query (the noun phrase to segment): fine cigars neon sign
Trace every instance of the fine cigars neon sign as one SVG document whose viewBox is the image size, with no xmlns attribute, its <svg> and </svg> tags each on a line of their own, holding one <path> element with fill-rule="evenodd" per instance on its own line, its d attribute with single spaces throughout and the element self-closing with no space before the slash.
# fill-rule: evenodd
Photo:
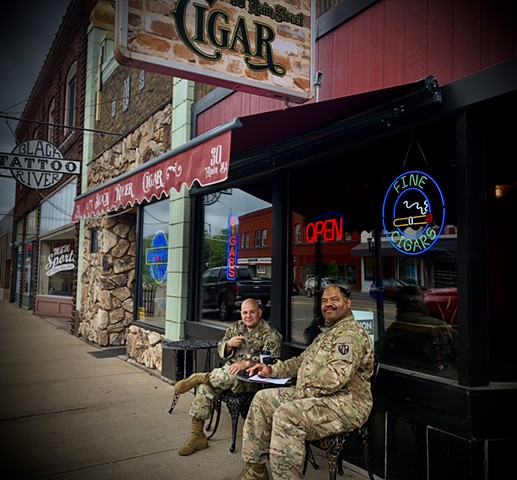
<svg viewBox="0 0 517 480">
<path fill-rule="evenodd" d="M 305 229 L 305 238 L 307 243 L 316 243 L 319 237 L 322 242 L 329 242 L 342 241 L 344 238 L 344 218 L 340 213 L 330 212 L 321 215 L 312 221 L 308 223 Z"/>
<path fill-rule="evenodd" d="M 227 276 L 228 280 L 236 280 L 236 271 L 238 263 L 238 240 L 239 220 L 237 214 L 230 214 L 228 217 L 228 239 L 227 262 Z"/>
<path fill-rule="evenodd" d="M 419 171 L 410 171 L 402 174 L 394 180 L 388 189 L 384 199 L 382 212 L 383 218 L 383 225 L 386 236 L 394 248 L 407 255 L 418 255 L 430 249 L 437 241 L 443 229 L 445 222 L 445 201 L 441 190 L 435 180 L 426 173 Z"/>
</svg>

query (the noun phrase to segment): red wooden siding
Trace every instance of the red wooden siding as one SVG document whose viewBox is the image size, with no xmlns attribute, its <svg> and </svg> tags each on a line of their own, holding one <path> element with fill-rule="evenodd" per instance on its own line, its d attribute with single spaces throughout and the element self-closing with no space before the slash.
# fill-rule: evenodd
<svg viewBox="0 0 517 480">
<path fill-rule="evenodd" d="M 517 30 L 516 7 L 513 1 L 498 0 L 385 0 L 379 2 L 318 40 L 316 47 L 316 70 L 323 72 L 323 82 L 319 96 L 319 100 L 326 100 L 416 81 L 433 73 L 442 85 L 515 57 L 517 53 Z M 197 132 L 202 133 L 235 117 L 271 110 L 285 108 L 284 102 L 237 92 L 198 117 Z"/>
</svg>

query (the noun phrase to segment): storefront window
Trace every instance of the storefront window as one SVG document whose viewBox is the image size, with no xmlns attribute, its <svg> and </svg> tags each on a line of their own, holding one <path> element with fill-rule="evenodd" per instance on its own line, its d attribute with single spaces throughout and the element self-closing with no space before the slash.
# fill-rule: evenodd
<svg viewBox="0 0 517 480">
<path fill-rule="evenodd" d="M 38 275 L 38 289 L 37 294 L 71 297 L 74 270 L 77 269 L 77 261 L 75 251 L 75 243 L 73 239 L 73 228 L 70 223 L 73 207 L 73 200 L 76 193 L 77 180 L 74 179 L 42 202 L 39 231 L 41 239 L 40 248 Z M 50 300 L 46 299 L 45 307 L 49 305 Z M 59 303 L 63 299 L 54 299 Z"/>
<path fill-rule="evenodd" d="M 167 199 L 143 207 L 142 224 L 141 229 L 142 235 L 138 289 L 138 304 L 137 317 L 138 321 L 158 327 L 165 327 L 165 321 L 168 255 L 169 237 L 168 232 L 169 200 Z"/>
<path fill-rule="evenodd" d="M 72 288 L 73 272 L 76 267 L 76 263 L 73 244 L 70 240 L 61 240 L 57 241 L 41 241 L 40 270 L 40 280 L 39 293 L 45 295 L 72 296 Z"/>
<path fill-rule="evenodd" d="M 381 361 L 396 367 L 448 378 L 457 378 L 457 235 L 455 204 L 456 170 L 450 154 L 454 151 L 451 137 L 443 136 L 439 145 L 423 133 L 419 135 L 420 148 L 407 149 L 413 140 L 411 135 L 403 135 L 386 145 L 374 145 L 343 158 L 334 157 L 314 165 L 301 165 L 290 172 L 290 184 L 296 186 L 291 191 L 291 269 L 295 287 L 300 293 L 291 297 L 291 341 L 306 346 L 324 326 L 320 308 L 322 290 L 329 284 L 339 284 L 350 290 L 354 315 L 369 332 Z"/>
<path fill-rule="evenodd" d="M 74 178 L 73 180 L 51 196 L 41 204 L 41 210 L 40 235 L 42 235 L 59 230 L 64 226 L 70 224 L 73 211 L 74 199 L 77 189 L 77 180 Z"/>
<path fill-rule="evenodd" d="M 35 242 L 29 242 L 23 245 L 24 254 L 23 267 L 22 303 L 26 308 L 31 308 L 33 300 L 34 290 L 35 258 L 34 251 Z"/>
<path fill-rule="evenodd" d="M 326 286 L 333 284 L 344 286 L 348 289 L 354 289 L 356 285 L 356 279 L 360 264 L 358 260 L 351 257 L 350 252 L 355 243 L 351 241 L 349 235 L 345 235 L 345 219 L 343 214 L 336 211 L 324 212 L 310 219 L 296 212 L 292 214 L 292 239 L 291 243 L 292 261 L 293 289 L 294 295 L 291 300 L 292 318 L 297 320 L 291 324 L 292 332 L 291 341 L 302 344 L 310 343 L 312 339 L 311 332 L 315 333 L 322 323 L 320 309 L 320 297 L 323 290 Z"/>
<path fill-rule="evenodd" d="M 32 272 L 33 268 L 33 243 L 28 243 L 25 247 L 24 273 L 23 292 L 23 296 L 28 296 L 32 295 L 32 282 L 33 276 Z"/>
<path fill-rule="evenodd" d="M 271 254 L 272 228 L 272 206 L 270 202 L 271 192 L 267 187 L 259 195 L 242 186 L 241 190 L 234 188 L 204 196 L 205 211 L 204 222 L 203 259 L 203 273 L 201 283 L 201 300 L 202 320 L 218 323 L 239 318 L 240 302 L 249 297 L 257 298 L 262 304 L 265 318 L 269 317 L 270 303 Z"/>
<path fill-rule="evenodd" d="M 25 239 L 36 237 L 36 236 L 38 232 L 38 210 L 34 210 L 27 215 L 26 226 Z"/>
</svg>

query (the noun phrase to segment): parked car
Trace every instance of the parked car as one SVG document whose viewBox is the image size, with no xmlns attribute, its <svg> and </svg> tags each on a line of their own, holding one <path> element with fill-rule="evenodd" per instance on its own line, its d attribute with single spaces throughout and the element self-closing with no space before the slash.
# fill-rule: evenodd
<svg viewBox="0 0 517 480">
<path fill-rule="evenodd" d="M 429 289 L 424 292 L 424 297 L 428 305 L 428 311 L 430 315 L 444 320 L 453 327 L 457 327 L 458 290 L 457 287 L 449 287 L 447 288 L 433 288 Z"/>
<path fill-rule="evenodd" d="M 373 282 L 370 287 L 369 293 L 372 298 L 376 299 L 378 294 L 383 291 L 383 296 L 384 300 L 388 300 L 395 301 L 398 290 L 402 287 L 410 284 L 397 278 L 388 278 L 383 280 L 383 284 L 380 288 Z"/>
<path fill-rule="evenodd" d="M 346 288 L 350 287 L 341 279 L 334 277 L 321 277 L 321 291 L 323 291 L 327 286 L 332 285 L 340 285 Z M 315 294 L 317 287 L 317 277 L 311 276 L 306 279 L 304 290 L 307 296 L 312 296 Z"/>
<path fill-rule="evenodd" d="M 253 277 L 251 272 L 245 267 L 237 267 L 235 270 L 235 279 L 229 280 L 227 277 L 227 267 L 217 267 L 206 270 L 203 274 L 202 279 L 202 307 L 207 308 L 218 309 L 220 320 L 228 320 L 232 319 L 233 312 L 239 309 L 243 301 L 248 298 L 255 298 L 261 305 L 264 318 L 268 318 L 270 313 L 271 281 L 269 278 L 265 278 Z"/>
</svg>

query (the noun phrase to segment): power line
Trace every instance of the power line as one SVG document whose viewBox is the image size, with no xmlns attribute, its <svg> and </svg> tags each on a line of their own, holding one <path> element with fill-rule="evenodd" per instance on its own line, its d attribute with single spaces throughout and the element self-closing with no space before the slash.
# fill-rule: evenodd
<svg viewBox="0 0 517 480">
<path fill-rule="evenodd" d="M 33 123 L 41 125 L 57 127 L 61 127 L 67 129 L 74 130 L 87 131 L 95 133 L 99 133 L 111 135 L 122 136 L 125 134 L 118 132 L 112 132 L 101 130 L 78 127 L 66 125 L 52 123 L 39 121 L 35 120 L 23 119 L 23 118 L 5 114 L 0 112 L 0 118 L 5 118 L 29 123 Z"/>
</svg>

